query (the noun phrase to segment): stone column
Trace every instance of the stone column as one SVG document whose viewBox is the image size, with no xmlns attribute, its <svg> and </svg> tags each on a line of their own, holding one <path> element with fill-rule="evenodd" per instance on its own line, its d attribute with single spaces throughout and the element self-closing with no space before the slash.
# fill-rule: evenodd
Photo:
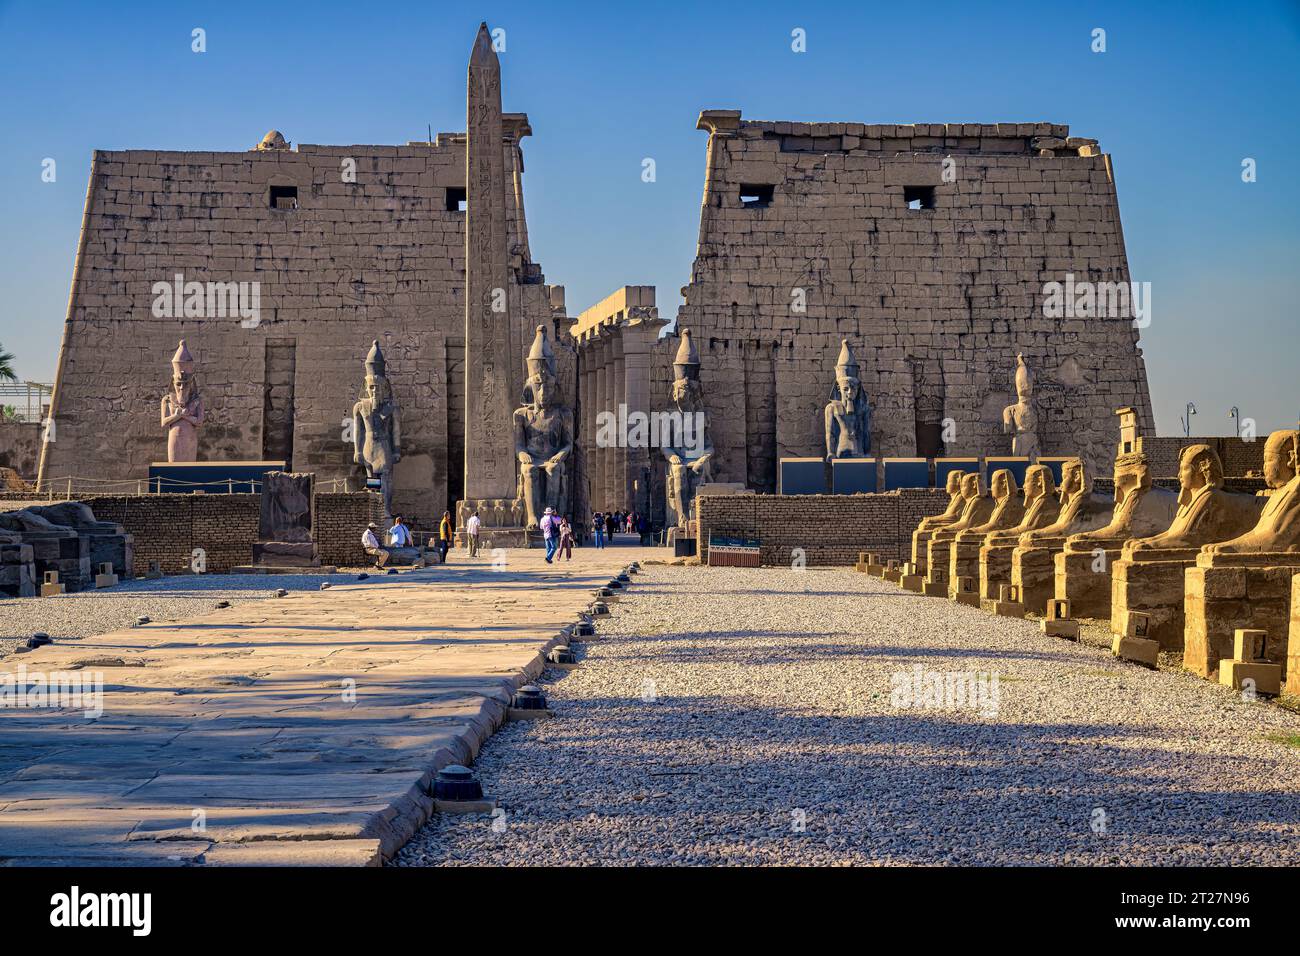
<svg viewBox="0 0 1300 956">
<path fill-rule="evenodd" d="M 469 499 L 516 497 L 510 398 L 519 371 L 510 360 L 511 330 L 508 288 L 508 244 L 505 197 L 508 186 L 504 165 L 500 67 L 486 24 L 481 24 L 471 55 L 468 73 L 466 166 L 467 183 L 465 339 L 466 343 L 465 462 L 464 496 Z"/>
<path fill-rule="evenodd" d="M 629 325 L 623 329 L 622 338 L 624 393 L 629 415 L 634 412 L 650 413 L 650 374 L 651 354 L 654 338 L 645 325 Z M 651 456 L 658 450 L 643 446 L 626 449 L 625 462 L 627 476 L 627 494 L 632 508 L 648 515 L 652 505 L 648 474 L 651 468 Z M 637 482 L 643 483 L 638 495 Z"/>
<path fill-rule="evenodd" d="M 602 331 L 592 342 L 592 349 L 595 368 L 595 417 L 609 408 L 609 393 L 608 340 Z M 592 482 L 595 507 L 603 511 L 610 510 L 608 473 L 609 449 L 596 446 L 595 439 L 597 432 L 593 433 Z"/>
</svg>

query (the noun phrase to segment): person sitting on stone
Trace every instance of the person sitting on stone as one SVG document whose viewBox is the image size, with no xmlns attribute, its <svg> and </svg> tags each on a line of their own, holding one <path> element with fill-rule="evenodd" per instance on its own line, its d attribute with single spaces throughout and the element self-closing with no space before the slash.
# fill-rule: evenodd
<svg viewBox="0 0 1300 956">
<path fill-rule="evenodd" d="M 378 524 L 370 522 L 362 536 L 362 544 L 366 554 L 375 559 L 375 568 L 383 568 L 389 559 L 390 552 L 381 546 L 377 536 Z"/>
<path fill-rule="evenodd" d="M 393 547 L 399 548 L 403 548 L 411 546 L 412 538 L 409 528 L 404 524 L 402 515 L 399 514 L 394 516 L 394 523 L 387 533 L 389 542 Z"/>
</svg>

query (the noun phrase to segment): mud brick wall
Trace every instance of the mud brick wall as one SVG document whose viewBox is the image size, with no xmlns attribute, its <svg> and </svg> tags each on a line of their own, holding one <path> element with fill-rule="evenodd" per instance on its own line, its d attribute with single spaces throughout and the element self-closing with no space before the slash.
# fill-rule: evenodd
<svg viewBox="0 0 1300 956">
<path fill-rule="evenodd" d="M 193 549 L 202 548 L 206 554 L 207 573 L 222 573 L 251 561 L 252 547 L 257 535 L 261 496 L 253 494 L 231 495 L 169 495 L 101 496 L 82 498 L 99 519 L 119 523 L 134 537 L 134 571 L 138 576 L 147 572 L 150 562 L 157 561 L 165 573 L 175 574 L 190 570 Z"/>
<path fill-rule="evenodd" d="M 1154 475 L 1162 477 L 1177 477 L 1181 452 L 1190 445 L 1205 444 L 1215 449 L 1223 463 L 1225 476 L 1244 476 L 1247 471 L 1262 472 L 1264 447 L 1267 436 L 1259 436 L 1253 442 L 1234 437 L 1150 437 L 1142 436 L 1142 450 L 1148 457 Z"/>
<path fill-rule="evenodd" d="M 887 557 L 905 558 L 909 551 L 911 534 L 922 518 L 944 512 L 949 498 L 942 489 L 910 489 L 884 493 L 859 495 L 707 495 L 698 499 L 698 552 L 702 562 L 707 562 L 709 534 L 731 535 L 761 540 L 761 563 L 766 566 L 790 566 L 795 548 L 802 548 L 807 566 L 845 566 L 854 564 L 860 551 L 876 551 Z"/>
<path fill-rule="evenodd" d="M 360 539 L 368 523 L 372 521 L 383 525 L 382 497 L 370 492 L 351 493 L 317 493 L 315 502 L 316 538 L 318 555 L 323 565 L 344 566 L 364 566 L 371 562 L 361 545 Z"/>
<path fill-rule="evenodd" d="M 677 324 L 691 330 L 700 350 L 717 481 L 747 481 L 757 492 L 775 491 L 776 458 L 823 454 L 822 408 L 829 397 L 841 337 L 853 342 L 872 410 L 872 453 L 882 456 L 915 456 L 918 432 L 933 438 L 944 417 L 956 423 L 948 455 L 988 455 L 1011 450 L 1001 426 L 1001 409 L 1014 401 L 1015 353 L 1022 351 L 1035 374 L 1043 454 L 1081 454 L 1095 473 L 1110 469 L 1116 438 L 1114 409 L 1132 405 L 1144 433 L 1154 433 L 1146 371 L 1132 318 L 1050 318 L 1043 313 L 1045 283 L 1075 280 L 1127 282 L 1130 277 L 1111 162 L 1093 140 L 1070 138 L 1068 126 L 1044 123 L 890 125 L 745 121 L 735 111 L 706 111 L 699 124 L 710 136 L 697 254 Z M 908 196 L 916 189 L 928 191 L 933 208 L 909 209 Z M 756 185 L 772 188 L 767 202 L 741 203 Z"/>
</svg>

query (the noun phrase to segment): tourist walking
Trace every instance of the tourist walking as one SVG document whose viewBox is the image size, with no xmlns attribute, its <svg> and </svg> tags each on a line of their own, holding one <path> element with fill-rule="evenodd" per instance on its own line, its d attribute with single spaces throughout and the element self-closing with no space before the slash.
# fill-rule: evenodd
<svg viewBox="0 0 1300 956">
<path fill-rule="evenodd" d="M 596 512 L 592 518 L 592 527 L 594 538 L 595 547 L 603 550 L 605 541 L 605 518 L 603 512 Z"/>
<path fill-rule="evenodd" d="M 441 563 L 446 563 L 447 555 L 451 545 L 453 537 L 453 528 L 450 513 L 445 510 L 440 523 L 438 544 Z"/>
<path fill-rule="evenodd" d="M 378 525 L 374 522 L 370 522 L 362 536 L 361 541 L 366 554 L 375 559 L 375 568 L 384 568 L 390 556 L 390 552 L 381 546 L 377 535 Z"/>
<path fill-rule="evenodd" d="M 470 515 L 466 523 L 466 540 L 470 558 L 475 558 L 478 553 L 481 522 L 476 508 Z"/>
<path fill-rule="evenodd" d="M 565 560 L 571 560 L 572 555 L 573 537 L 573 530 L 567 518 L 562 518 L 560 522 L 558 551 L 563 554 Z"/>
<path fill-rule="evenodd" d="M 546 552 L 545 563 L 551 563 L 558 547 L 558 529 L 559 523 L 555 516 L 553 508 L 547 507 L 540 522 L 540 528 L 543 534 Z"/>
</svg>

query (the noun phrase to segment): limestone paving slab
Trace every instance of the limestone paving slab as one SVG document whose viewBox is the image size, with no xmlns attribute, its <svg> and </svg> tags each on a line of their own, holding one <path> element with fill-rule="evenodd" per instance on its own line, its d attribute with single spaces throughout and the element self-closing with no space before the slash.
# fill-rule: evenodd
<svg viewBox="0 0 1300 956">
<path fill-rule="evenodd" d="M 0 865 L 376 865 L 391 856 L 431 813 L 430 783 L 441 765 L 472 761 L 482 742 L 504 722 L 513 690 L 539 674 L 560 629 L 590 603 L 592 590 L 629 562 L 651 556 L 637 547 L 582 550 L 571 564 L 546 566 L 539 551 L 510 551 L 504 570 L 493 571 L 488 561 L 423 569 L 213 611 L 191 619 L 133 627 L 4 659 L 3 671 L 25 667 L 28 674 L 79 670 L 103 674 L 103 714 L 88 718 L 81 708 L 0 709 Z"/>
</svg>

